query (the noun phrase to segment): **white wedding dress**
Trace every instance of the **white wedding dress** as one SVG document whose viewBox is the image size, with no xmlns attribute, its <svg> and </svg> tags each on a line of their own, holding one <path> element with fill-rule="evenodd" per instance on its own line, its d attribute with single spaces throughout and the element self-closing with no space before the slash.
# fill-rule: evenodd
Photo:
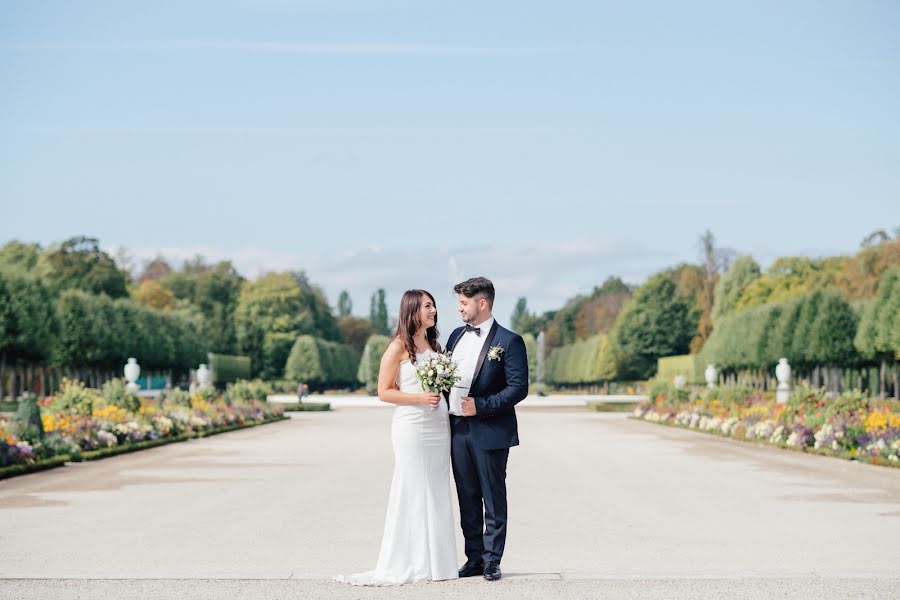
<svg viewBox="0 0 900 600">
<path fill-rule="evenodd" d="M 395 462 L 382 543 L 375 570 L 336 578 L 337 581 L 358 585 L 396 585 L 421 581 L 454 579 L 458 577 L 454 518 L 451 501 L 450 431 L 447 404 L 442 400 L 436 409 L 423 405 L 398 405 L 394 410 L 392 425 L 392 440 Z M 407 359 L 400 364 L 398 383 L 401 392 L 419 393 L 423 391 L 416 375 L 416 366 Z M 417 355 L 417 360 L 435 353 L 428 351 Z"/>
</svg>

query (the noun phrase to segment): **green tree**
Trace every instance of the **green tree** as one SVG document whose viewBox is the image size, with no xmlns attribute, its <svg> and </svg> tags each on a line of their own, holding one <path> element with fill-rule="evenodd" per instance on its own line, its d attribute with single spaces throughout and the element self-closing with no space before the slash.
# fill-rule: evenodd
<svg viewBox="0 0 900 600">
<path fill-rule="evenodd" d="M 346 318 L 351 316 L 352 312 L 352 301 L 347 290 L 343 290 L 340 294 L 338 302 L 338 318 Z"/>
<path fill-rule="evenodd" d="M 773 262 L 767 273 L 750 283 L 744 290 L 734 308 L 741 309 L 770 302 L 776 302 L 785 300 L 834 285 L 840 275 L 844 260 L 842 257 L 832 257 L 820 259 L 811 259 L 807 257 L 782 257 Z"/>
<path fill-rule="evenodd" d="M 765 356 L 772 362 L 776 362 L 781 358 L 787 358 L 789 362 L 794 363 L 802 362 L 802 358 L 794 354 L 794 334 L 797 328 L 803 306 L 803 298 L 794 298 L 781 304 L 780 313 L 775 321 L 766 341 Z"/>
<path fill-rule="evenodd" d="M 30 362 L 42 362 L 50 357 L 53 338 L 57 329 L 56 316 L 49 291 L 40 281 L 19 272 L 6 272 L 0 268 L 0 397 L 4 395 L 3 384 L 6 380 L 6 366 L 11 363 Z"/>
<path fill-rule="evenodd" d="M 640 288 L 623 310 L 612 333 L 614 345 L 622 351 L 622 375 L 626 378 L 647 378 L 653 375 L 657 359 L 662 356 L 686 354 L 691 340 L 695 335 L 698 317 L 696 309 L 687 299 L 677 294 L 676 286 L 667 274 L 661 273 L 652 277 Z"/>
<path fill-rule="evenodd" d="M 526 349 L 527 361 L 529 373 L 529 383 L 535 382 L 537 377 L 537 342 L 535 336 L 531 333 L 524 333 L 522 336 Z"/>
<path fill-rule="evenodd" d="M 57 323 L 50 292 L 38 279 L 19 273 L 8 273 L 0 270 L 0 370 L 7 361 L 42 361 L 49 357 Z"/>
<path fill-rule="evenodd" d="M 95 367 L 118 368 L 131 356 L 137 357 L 143 366 L 150 368 L 187 368 L 203 362 L 207 350 L 197 328 L 197 316 L 183 310 L 162 312 L 124 299 L 113 300 L 105 295 L 94 295 L 78 290 L 65 290 L 57 301 L 59 332 L 55 339 L 55 359 L 58 364 L 71 367 Z"/>
<path fill-rule="evenodd" d="M 745 288 L 761 276 L 760 266 L 749 256 L 742 256 L 735 260 L 729 269 L 722 276 L 715 285 L 713 306 L 711 315 L 714 325 L 723 316 L 733 312 Z"/>
<path fill-rule="evenodd" d="M 812 331 L 820 315 L 819 310 L 822 299 L 822 291 L 817 291 L 798 297 L 801 304 L 800 311 L 791 342 L 791 354 L 794 360 L 794 366 L 815 366 L 810 353 L 810 345 L 812 341 Z"/>
<path fill-rule="evenodd" d="M 142 283 L 149 280 L 158 281 L 168 276 L 174 271 L 169 263 L 162 256 L 158 256 L 147 263 L 141 273 L 138 277 L 138 281 Z"/>
<path fill-rule="evenodd" d="M 364 384 L 366 390 L 369 395 L 377 395 L 377 385 L 381 359 L 391 340 L 389 336 L 375 335 L 371 335 L 367 341 L 359 365 L 357 375 L 357 381 Z"/>
<path fill-rule="evenodd" d="M 233 353 L 237 346 L 237 337 L 234 316 L 241 288 L 244 281 L 230 261 L 222 261 L 214 265 L 208 265 L 202 262 L 202 258 L 198 257 L 191 262 L 185 263 L 179 271 L 165 273 L 165 267 L 157 264 L 149 280 L 160 274 L 161 285 L 171 291 L 176 299 L 189 301 L 198 308 L 202 317 L 201 329 L 211 351 L 226 354 Z"/>
<path fill-rule="evenodd" d="M 175 308 L 176 303 L 174 295 L 171 291 L 161 286 L 156 280 L 149 279 L 144 281 L 138 286 L 134 292 L 134 299 L 139 303 L 161 310 L 170 310 Z"/>
<path fill-rule="evenodd" d="M 111 354 L 115 354 L 115 331 L 111 326 L 113 313 L 109 297 L 90 294 L 81 290 L 71 289 L 63 292 L 58 301 L 58 312 L 60 324 L 60 333 L 57 339 L 57 359 L 60 364 L 74 367 L 105 366 Z"/>
<path fill-rule="evenodd" d="M 611 331 L 616 319 L 627 301 L 631 298 L 632 293 L 630 287 L 617 277 L 608 277 L 600 287 L 595 287 L 593 291 L 579 307 L 574 319 L 575 337 L 582 339 L 598 334 L 607 334 Z"/>
<path fill-rule="evenodd" d="M 517 301 L 510 319 L 510 324 L 511 330 L 521 334 L 524 331 L 522 327 L 523 323 L 523 319 L 527 318 L 528 314 L 527 307 L 527 301 L 525 297 L 520 297 Z"/>
<path fill-rule="evenodd" d="M 310 335 L 332 341 L 340 340 L 340 331 L 321 290 L 310 284 L 303 273 L 282 273 L 267 275 L 257 280 L 245 283 L 240 292 L 234 318 L 238 347 L 241 354 L 251 357 L 254 374 L 263 374 L 267 377 L 280 377 L 287 357 L 294 342 L 300 335 Z"/>
<path fill-rule="evenodd" d="M 807 356 L 812 364 L 836 367 L 847 365 L 856 361 L 858 357 L 853 341 L 857 328 L 857 317 L 852 308 L 839 293 L 831 291 L 822 293 L 818 306 L 818 315 L 808 333 L 808 341 Z"/>
<path fill-rule="evenodd" d="M 113 298 L 127 296 L 128 274 L 117 266 L 113 258 L 99 248 L 98 239 L 81 236 L 72 238 L 40 255 L 38 269 L 42 278 L 55 293 L 68 289 L 77 289 L 96 294 L 103 293 Z"/>
<path fill-rule="evenodd" d="M 23 273 L 31 273 L 37 266 L 41 250 L 39 244 L 29 244 L 14 240 L 4 245 L 0 250 L 0 269 L 11 270 L 17 271 Z"/>
<path fill-rule="evenodd" d="M 381 288 L 372 295 L 370 306 L 370 319 L 372 327 L 376 334 L 383 335 L 390 335 L 388 315 L 385 299 L 385 290 Z"/>
<path fill-rule="evenodd" d="M 318 286 L 313 285 L 304 272 L 295 272 L 293 274 L 301 291 L 301 299 L 305 308 L 309 313 L 312 319 L 314 335 L 328 341 L 341 341 L 341 332 L 323 290 Z"/>
<path fill-rule="evenodd" d="M 370 321 L 364 318 L 350 316 L 339 319 L 338 324 L 343 342 L 353 348 L 358 352 L 362 353 L 369 338 L 374 332 Z"/>
<path fill-rule="evenodd" d="M 267 275 L 246 284 L 242 287 L 235 312 L 235 327 L 238 347 L 241 354 L 250 357 L 254 374 L 259 374 L 264 370 L 266 363 L 265 354 L 267 350 L 273 348 L 273 342 L 266 343 L 266 337 L 278 336 L 288 334 L 297 337 L 301 335 L 314 333 L 315 329 L 312 315 L 307 311 L 301 298 L 301 290 L 294 276 L 289 273 Z"/>
<path fill-rule="evenodd" d="M 855 347 L 862 356 L 870 361 L 886 363 L 897 358 L 898 350 L 896 332 L 900 318 L 898 307 L 900 295 L 900 268 L 892 268 L 883 273 L 878 285 L 876 297 L 866 303 L 863 307 L 854 342 Z"/>
<path fill-rule="evenodd" d="M 340 387 L 354 384 L 360 360 L 359 354 L 348 346 L 341 344 L 308 336 L 300 336 L 293 345 L 284 369 L 287 378 L 308 384 L 312 388 Z"/>
<path fill-rule="evenodd" d="M 298 336 L 291 332 L 272 332 L 265 332 L 263 340 L 263 367 L 259 375 L 264 379 L 278 379 L 282 376 L 286 362 Z"/>
</svg>

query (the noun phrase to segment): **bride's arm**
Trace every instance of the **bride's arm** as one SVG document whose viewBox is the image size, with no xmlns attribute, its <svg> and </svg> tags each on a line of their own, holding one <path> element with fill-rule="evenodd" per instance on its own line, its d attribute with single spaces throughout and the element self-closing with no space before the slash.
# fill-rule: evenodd
<svg viewBox="0 0 900 600">
<path fill-rule="evenodd" d="M 378 396 L 382 401 L 399 405 L 409 405 L 422 404 L 434 406 L 439 400 L 438 394 L 422 393 L 415 394 L 402 392 L 398 389 L 397 380 L 401 361 L 405 359 L 407 354 L 405 347 L 399 339 L 394 339 L 388 346 L 381 360 L 378 381 Z"/>
</svg>

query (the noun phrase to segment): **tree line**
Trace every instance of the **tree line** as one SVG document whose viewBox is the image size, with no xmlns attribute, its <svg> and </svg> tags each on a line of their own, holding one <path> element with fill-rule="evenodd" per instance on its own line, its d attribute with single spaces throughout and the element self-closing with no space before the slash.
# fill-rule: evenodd
<svg viewBox="0 0 900 600">
<path fill-rule="evenodd" d="M 870 236 L 856 255 L 819 258 L 780 257 L 765 271 L 750 257 L 717 248 L 710 233 L 701 236 L 701 265 L 682 264 L 655 274 L 637 288 L 612 277 L 590 294 L 571 299 L 562 309 L 538 315 L 529 313 L 525 298 L 518 302 L 511 326 L 519 332 L 547 332 L 547 383 L 559 385 L 583 385 L 619 380 L 645 379 L 654 375 L 659 357 L 693 354 L 702 362 L 712 362 L 722 371 L 733 374 L 772 369 L 783 356 L 803 375 L 821 381 L 838 376 L 839 368 L 879 369 L 882 389 L 891 384 L 897 389 L 900 325 L 896 305 L 900 296 L 896 273 L 900 265 L 900 237 Z"/>
<path fill-rule="evenodd" d="M 185 373 L 205 360 L 206 354 L 249 356 L 252 376 L 273 379 L 283 378 L 292 349 L 300 336 L 311 336 L 324 343 L 346 345 L 352 353 L 360 354 L 371 334 L 387 334 L 390 326 L 383 289 L 372 294 L 370 318 L 354 317 L 349 293 L 341 293 L 336 317 L 321 288 L 313 284 L 303 272 L 270 273 L 250 281 L 241 276 L 229 260 L 211 264 L 199 256 L 186 261 L 177 270 L 162 257 L 149 261 L 136 276 L 122 262 L 101 249 L 98 239 L 81 236 L 42 249 L 38 244 L 10 241 L 0 249 L 0 396 L 32 387 L 35 369 L 52 367 L 64 374 L 83 378 L 96 385 L 120 370 L 129 356 L 137 357 L 143 367 Z"/>
</svg>

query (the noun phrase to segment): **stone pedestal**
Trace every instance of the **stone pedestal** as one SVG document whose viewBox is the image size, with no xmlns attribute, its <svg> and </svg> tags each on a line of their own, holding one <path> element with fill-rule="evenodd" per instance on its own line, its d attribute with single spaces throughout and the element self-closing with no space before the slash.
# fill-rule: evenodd
<svg viewBox="0 0 900 600">
<path fill-rule="evenodd" d="M 790 390 L 791 368 L 786 358 L 780 358 L 775 370 L 778 383 L 776 394 L 776 401 L 782 404 L 787 402 L 790 394 Z"/>
<path fill-rule="evenodd" d="M 715 387 L 717 375 L 717 370 L 713 364 L 708 364 L 704 372 L 704 376 L 707 383 L 707 388 L 711 389 Z"/>
<path fill-rule="evenodd" d="M 140 390 L 136 382 L 139 376 L 141 371 L 140 367 L 136 361 L 136 358 L 130 357 L 123 370 L 126 381 L 127 381 L 126 388 L 130 393 L 135 394 Z"/>
</svg>

